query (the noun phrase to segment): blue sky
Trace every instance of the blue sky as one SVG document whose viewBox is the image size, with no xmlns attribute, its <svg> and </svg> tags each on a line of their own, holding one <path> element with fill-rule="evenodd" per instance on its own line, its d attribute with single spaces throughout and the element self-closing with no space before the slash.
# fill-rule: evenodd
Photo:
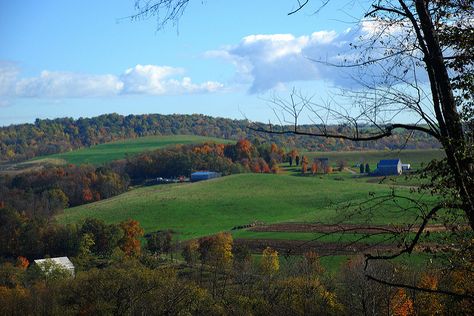
<svg viewBox="0 0 474 316">
<path fill-rule="evenodd" d="M 317 14 L 311 14 L 319 2 L 295 15 L 287 16 L 295 3 L 287 0 L 225 0 L 191 1 L 178 26 L 171 25 L 158 32 L 155 18 L 133 22 L 125 17 L 135 13 L 134 0 L 68 1 L 0 0 L 0 125 L 33 121 L 37 118 L 74 117 L 86 117 L 113 112 L 122 114 L 139 113 L 201 113 L 216 116 L 267 121 L 274 115 L 265 100 L 276 94 L 285 96 L 294 87 L 321 100 L 328 97 L 327 90 L 352 85 L 347 77 L 335 70 L 310 61 L 308 57 L 327 60 L 349 52 L 348 43 L 368 29 L 351 23 L 355 17 L 361 17 L 364 8 L 362 4 L 343 6 L 340 1 L 334 1 Z"/>
</svg>

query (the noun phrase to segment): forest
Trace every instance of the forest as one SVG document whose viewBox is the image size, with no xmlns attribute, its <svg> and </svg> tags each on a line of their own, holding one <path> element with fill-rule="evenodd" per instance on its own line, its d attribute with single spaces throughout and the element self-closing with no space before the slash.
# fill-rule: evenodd
<svg viewBox="0 0 474 316">
<path fill-rule="evenodd" d="M 224 315 L 228 314 L 243 315 L 322 315 L 435 315 L 440 314 L 467 315 L 473 310 L 472 297 L 463 294 L 461 289 L 472 284 L 472 279 L 462 270 L 451 269 L 443 274 L 438 270 L 414 268 L 408 269 L 404 265 L 382 261 L 370 266 L 368 271 L 363 272 L 364 258 L 356 256 L 346 262 L 337 275 L 328 274 L 320 263 L 321 258 L 313 250 L 300 257 L 287 257 L 268 247 L 264 249 L 257 262 L 246 248 L 235 244 L 230 233 L 220 233 L 184 243 L 174 242 L 172 232 L 165 231 L 148 234 L 143 248 L 139 239 L 144 235 L 139 222 L 130 219 L 117 224 L 107 224 L 97 219 L 87 219 L 80 225 L 38 227 L 37 224 L 4 209 L 0 214 L 2 220 L 14 226 L 22 241 L 16 245 L 8 244 L 11 250 L 18 246 L 27 257 L 19 256 L 0 265 L 0 313 L 12 315 L 24 314 L 73 315 L 81 314 L 148 315 Z M 53 255 L 69 255 L 75 264 L 75 276 L 60 266 L 52 263 L 44 270 L 33 264 L 28 257 L 37 255 L 35 249 L 43 249 Z M 394 282 L 401 282 L 429 290 L 422 292 L 414 291 L 409 288 L 391 287 L 367 280 L 365 273 Z M 440 296 L 439 287 L 452 294 Z M 2 242 L 2 253 L 6 254 L 6 245 Z M 0 233 L 5 236 L 3 224 Z"/>
</svg>

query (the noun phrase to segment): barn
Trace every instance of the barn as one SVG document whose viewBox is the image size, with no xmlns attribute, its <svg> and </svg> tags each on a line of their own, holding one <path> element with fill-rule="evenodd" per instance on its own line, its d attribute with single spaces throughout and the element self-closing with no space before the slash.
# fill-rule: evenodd
<svg viewBox="0 0 474 316">
<path fill-rule="evenodd" d="M 199 171 L 191 174 L 191 182 L 194 182 L 216 178 L 221 176 L 221 174 L 217 172 L 209 171 Z"/>
<path fill-rule="evenodd" d="M 377 169 L 376 174 L 379 175 L 383 176 L 394 175 L 398 175 L 402 174 L 402 164 L 400 159 L 387 159 L 385 160 L 380 160 L 378 164 L 377 165 Z"/>
</svg>

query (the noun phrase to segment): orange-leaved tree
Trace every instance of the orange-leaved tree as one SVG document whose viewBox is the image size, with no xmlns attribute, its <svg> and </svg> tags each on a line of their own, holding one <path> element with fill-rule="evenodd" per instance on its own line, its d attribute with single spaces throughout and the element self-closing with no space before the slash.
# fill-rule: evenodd
<svg viewBox="0 0 474 316">
<path fill-rule="evenodd" d="M 19 256 L 17 259 L 16 266 L 24 270 L 26 270 L 27 267 L 28 269 L 29 263 L 28 259 L 22 256 Z"/>
<path fill-rule="evenodd" d="M 407 296 L 406 292 L 403 288 L 399 288 L 401 289 L 398 289 L 393 298 L 392 298 L 390 303 L 391 315 L 396 316 L 405 316 L 414 315 L 413 301 Z"/>
<path fill-rule="evenodd" d="M 441 299 L 440 295 L 426 292 L 420 292 L 416 297 L 415 304 L 418 310 L 418 314 L 423 315 L 440 315 L 445 314 L 444 305 Z M 419 283 L 419 287 L 435 291 L 438 289 L 439 279 L 433 272 L 423 273 L 423 274 Z"/>
<path fill-rule="evenodd" d="M 301 164 L 302 168 L 301 170 L 302 174 L 306 174 L 308 167 L 308 159 L 305 155 L 304 157 L 303 155 Z"/>
<path fill-rule="evenodd" d="M 120 226 L 124 234 L 122 238 L 119 243 L 121 250 L 128 256 L 138 256 L 141 251 L 141 247 L 139 238 L 143 236 L 144 232 L 143 228 L 140 227 L 140 223 L 137 221 L 132 219 L 128 219 L 128 220 L 121 222 Z"/>
<path fill-rule="evenodd" d="M 238 158 L 239 160 L 244 159 L 251 159 L 252 157 L 252 153 L 253 147 L 250 141 L 246 139 L 242 139 L 237 142 L 236 146 Z"/>
</svg>

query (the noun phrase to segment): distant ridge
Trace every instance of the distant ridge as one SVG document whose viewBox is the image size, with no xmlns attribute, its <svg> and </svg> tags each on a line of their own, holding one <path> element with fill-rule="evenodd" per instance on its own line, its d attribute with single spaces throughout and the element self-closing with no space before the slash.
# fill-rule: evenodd
<svg viewBox="0 0 474 316">
<path fill-rule="evenodd" d="M 337 139 L 331 139 L 302 136 L 274 135 L 262 133 L 258 133 L 248 129 L 249 121 L 215 117 L 198 114 L 187 115 L 181 114 L 164 115 L 158 114 L 129 115 L 125 116 L 114 113 L 90 118 L 78 118 L 37 119 L 34 124 L 24 124 L 12 125 L 0 128 L 0 161 L 21 161 L 44 155 L 66 152 L 75 149 L 87 147 L 112 141 L 154 135 L 195 135 L 237 140 L 243 138 L 264 142 L 274 142 L 281 146 L 302 148 L 313 151 L 361 150 L 361 149 L 434 148 L 440 147 L 438 142 L 425 134 L 416 132 L 412 136 L 407 132 L 401 131 L 394 136 L 376 141 L 359 143 Z M 311 130 L 316 125 L 304 125 L 303 129 Z M 328 128 L 336 130 L 338 126 L 332 126 Z M 256 123 L 262 126 L 266 124 Z M 406 141 L 409 136 L 410 140 Z"/>
</svg>

